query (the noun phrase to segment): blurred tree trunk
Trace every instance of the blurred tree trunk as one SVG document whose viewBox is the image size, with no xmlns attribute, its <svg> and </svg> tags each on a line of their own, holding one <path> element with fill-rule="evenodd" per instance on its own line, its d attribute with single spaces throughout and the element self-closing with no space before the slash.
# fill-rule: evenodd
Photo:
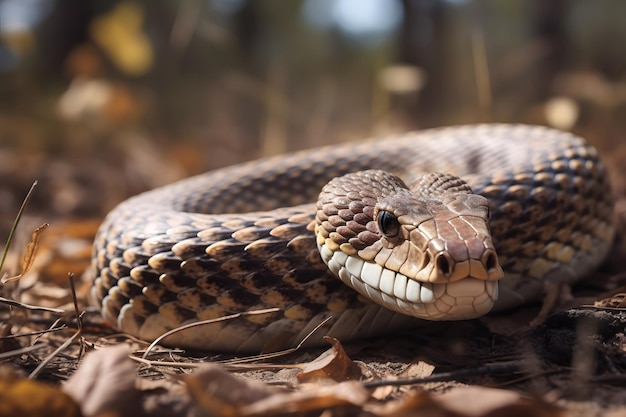
<svg viewBox="0 0 626 417">
<path fill-rule="evenodd" d="M 445 86 L 447 76 L 444 63 L 446 58 L 444 37 L 446 21 L 443 17 L 443 11 L 442 2 L 438 0 L 402 0 L 404 15 L 404 23 L 400 31 L 399 50 L 399 61 L 422 69 L 426 75 L 426 83 L 414 108 L 409 110 L 412 114 L 409 120 L 414 120 L 417 127 L 430 126 L 437 123 L 436 119 L 443 105 L 443 97 L 441 93 Z"/>
</svg>

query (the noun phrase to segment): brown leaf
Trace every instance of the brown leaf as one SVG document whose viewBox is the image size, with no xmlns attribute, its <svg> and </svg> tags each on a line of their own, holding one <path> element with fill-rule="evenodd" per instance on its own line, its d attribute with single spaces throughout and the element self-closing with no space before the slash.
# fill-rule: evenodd
<svg viewBox="0 0 626 417">
<path fill-rule="evenodd" d="M 396 417 L 423 415 L 442 417 L 485 417 L 500 416 L 521 417 L 525 416 L 544 417 L 559 417 L 563 415 L 562 411 L 557 407 L 536 399 L 531 399 L 512 391 L 476 386 L 468 386 L 453 389 L 443 394 L 433 395 L 425 391 L 420 391 L 394 402 L 389 403 L 381 407 L 374 406 L 371 411 L 381 417 L 391 416 Z"/>
<path fill-rule="evenodd" d="M 82 415 L 78 406 L 71 397 L 64 393 L 57 387 L 52 386 L 24 378 L 20 378 L 5 371 L 0 376 L 0 416 L 30 416 L 53 417 L 79 417 Z"/>
<path fill-rule="evenodd" d="M 412 363 L 404 370 L 400 373 L 391 376 L 389 375 L 384 376 L 385 379 L 396 378 L 400 379 L 415 378 L 425 378 L 431 376 L 435 369 L 435 366 L 425 361 L 417 361 L 419 362 Z M 394 393 L 398 388 L 391 385 L 385 385 L 376 388 L 372 393 L 372 398 L 379 400 L 384 400 Z"/>
<path fill-rule="evenodd" d="M 299 381 L 304 381 L 327 378 L 333 379 L 338 382 L 350 380 L 359 380 L 362 376 L 361 369 L 348 357 L 339 340 L 325 335 L 324 340 L 331 343 L 332 347 L 323 353 L 317 358 L 305 366 L 297 377 Z"/>
<path fill-rule="evenodd" d="M 31 267 L 34 262 L 40 239 L 43 233 L 49 226 L 49 224 L 45 223 L 35 229 L 31 237 L 31 241 L 27 244 L 27 249 L 22 261 L 22 272 L 15 276 L 7 278 L 2 278 L 2 283 L 6 283 L 18 280 L 23 276 L 28 273 Z"/>
<path fill-rule="evenodd" d="M 69 379 L 64 387 L 64 391 L 70 395 L 75 401 L 79 403 L 84 414 L 88 416 L 100 416 L 104 415 L 119 417 L 131 416 L 135 417 L 142 415 L 140 399 L 140 394 L 135 387 L 136 366 L 128 357 L 130 350 L 125 344 L 101 349 L 88 354 L 86 358 L 75 374 Z"/>
<path fill-rule="evenodd" d="M 360 408 L 366 403 L 369 398 L 369 393 L 361 384 L 355 381 L 347 381 L 336 384 L 330 385 L 306 385 L 308 387 L 294 393 L 283 393 L 273 395 L 263 400 L 258 401 L 248 406 L 242 407 L 240 416 L 250 417 L 274 415 L 295 414 L 299 415 L 305 413 L 318 412 L 332 408 L 341 407 L 349 407 Z"/>
<path fill-rule="evenodd" d="M 244 417 L 282 415 L 292 413 L 304 413 L 324 410 L 335 407 L 361 407 L 369 399 L 369 393 L 360 383 L 349 381 L 331 385 L 310 384 L 302 387 L 298 392 L 290 392 L 273 387 L 258 381 L 247 380 L 233 375 L 224 370 L 221 366 L 214 364 L 204 365 L 196 374 L 182 376 L 183 381 L 187 384 L 188 390 L 195 403 L 205 414 L 220 417 Z"/>
<path fill-rule="evenodd" d="M 431 394 L 425 391 L 418 391 L 394 401 L 387 403 L 381 406 L 377 405 L 371 406 L 369 410 L 379 417 L 409 417 L 418 415 L 442 417 L 463 417 L 460 414 L 444 409 L 440 403 L 436 402 Z"/>
<path fill-rule="evenodd" d="M 554 417 L 562 416 L 563 412 L 560 408 L 537 399 L 531 399 L 513 391 L 477 386 L 469 386 L 453 389 L 443 394 L 434 397 L 436 401 L 443 405 L 448 410 L 456 412 L 463 416 L 472 417 L 483 417 L 499 415 L 515 417 L 515 416 Z"/>
<path fill-rule="evenodd" d="M 210 415 L 225 417 L 241 416 L 240 407 L 259 401 L 279 392 L 278 390 L 258 381 L 251 381 L 236 377 L 217 364 L 206 364 L 195 373 L 190 375 L 186 375 L 182 377 L 193 400 L 203 410 Z"/>
</svg>

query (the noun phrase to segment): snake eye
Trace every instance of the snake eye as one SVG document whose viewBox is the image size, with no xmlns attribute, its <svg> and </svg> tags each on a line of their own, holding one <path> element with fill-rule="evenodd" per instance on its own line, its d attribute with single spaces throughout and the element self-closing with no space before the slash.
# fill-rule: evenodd
<svg viewBox="0 0 626 417">
<path fill-rule="evenodd" d="M 377 218 L 378 228 L 383 235 L 388 238 L 395 237 L 399 232 L 400 228 L 400 224 L 396 216 L 390 212 L 385 210 L 378 211 Z"/>
</svg>

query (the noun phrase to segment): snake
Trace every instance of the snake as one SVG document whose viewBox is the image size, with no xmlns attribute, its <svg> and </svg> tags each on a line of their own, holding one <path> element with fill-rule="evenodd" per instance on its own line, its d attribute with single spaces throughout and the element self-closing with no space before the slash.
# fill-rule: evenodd
<svg viewBox="0 0 626 417">
<path fill-rule="evenodd" d="M 149 342 L 178 327 L 161 343 L 188 349 L 233 352 L 258 352 L 295 346 L 305 340 L 307 345 L 319 344 L 325 334 L 346 341 L 374 337 L 435 321 L 471 320 L 489 313 L 540 301 L 547 285 L 570 286 L 595 270 L 607 256 L 614 236 L 611 189 L 607 171 L 594 148 L 575 134 L 540 126 L 495 124 L 483 124 L 437 128 L 293 152 L 218 169 L 139 194 L 119 204 L 106 216 L 95 238 L 91 269 L 93 280 L 90 294 L 106 320 L 121 331 Z"/>
</svg>

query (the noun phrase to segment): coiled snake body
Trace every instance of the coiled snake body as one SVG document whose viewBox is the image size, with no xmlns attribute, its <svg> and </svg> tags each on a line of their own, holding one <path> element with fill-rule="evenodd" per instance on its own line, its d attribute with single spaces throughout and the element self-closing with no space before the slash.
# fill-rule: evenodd
<svg viewBox="0 0 626 417">
<path fill-rule="evenodd" d="M 455 320 L 479 317 L 493 308 L 509 308 L 539 298 L 546 283 L 571 284 L 596 267 L 604 259 L 613 238 L 611 198 L 606 173 L 593 148 L 571 134 L 540 127 L 500 125 L 477 125 L 425 131 L 383 140 L 321 148 L 261 160 L 217 170 L 136 196 L 120 204 L 103 222 L 95 242 L 92 268 L 95 278 L 92 292 L 104 315 L 120 329 L 149 341 L 186 322 L 218 318 L 235 313 L 276 307 L 280 310 L 187 329 L 169 337 L 166 343 L 196 349 L 253 351 L 294 345 L 326 318 L 332 317 L 311 339 L 314 343 L 327 333 L 346 340 L 377 334 L 410 325 L 417 319 Z"/>
</svg>

